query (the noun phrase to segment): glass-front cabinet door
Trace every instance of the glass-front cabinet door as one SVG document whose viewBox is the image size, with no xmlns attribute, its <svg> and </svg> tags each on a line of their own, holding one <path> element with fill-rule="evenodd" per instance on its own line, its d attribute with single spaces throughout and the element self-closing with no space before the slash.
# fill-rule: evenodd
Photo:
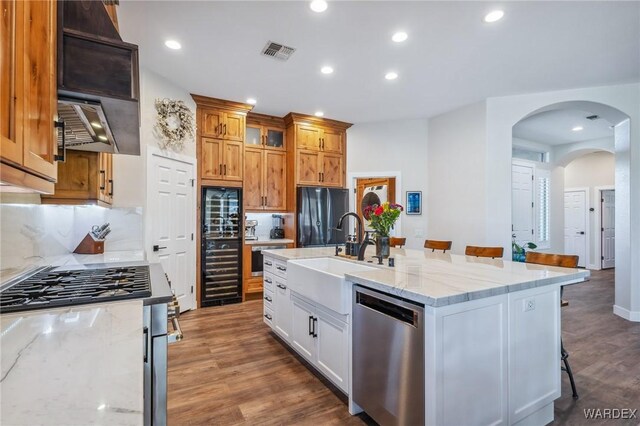
<svg viewBox="0 0 640 426">
<path fill-rule="evenodd" d="M 262 146 L 263 142 L 262 127 L 260 126 L 254 126 L 246 125 L 245 143 L 249 145 Z"/>
<path fill-rule="evenodd" d="M 265 146 L 272 148 L 277 148 L 284 149 L 284 132 L 282 129 L 270 128 L 264 128 L 265 134 Z"/>
</svg>

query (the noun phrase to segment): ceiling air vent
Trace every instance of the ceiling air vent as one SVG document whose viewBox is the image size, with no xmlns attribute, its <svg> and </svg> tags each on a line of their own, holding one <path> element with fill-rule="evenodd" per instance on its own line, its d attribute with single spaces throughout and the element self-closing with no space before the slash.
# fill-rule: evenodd
<svg viewBox="0 0 640 426">
<path fill-rule="evenodd" d="M 285 61 L 289 59 L 296 49 L 291 47 L 270 41 L 269 41 L 263 49 L 262 52 L 263 55 L 275 58 L 281 60 Z"/>
<path fill-rule="evenodd" d="M 589 115 L 591 116 L 587 116 L 586 119 L 593 121 L 598 119 L 601 118 L 597 115 Z"/>
</svg>

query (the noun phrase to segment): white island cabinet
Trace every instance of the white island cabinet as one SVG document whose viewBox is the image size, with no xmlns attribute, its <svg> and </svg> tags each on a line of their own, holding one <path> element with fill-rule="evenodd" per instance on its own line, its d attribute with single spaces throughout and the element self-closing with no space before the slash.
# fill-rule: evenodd
<svg viewBox="0 0 640 426">
<path fill-rule="evenodd" d="M 272 318 L 264 320 L 284 341 L 349 396 L 349 409 L 354 414 L 361 409 L 352 401 L 352 322 L 351 311 L 354 284 L 417 303 L 424 306 L 424 364 L 425 424 L 432 425 L 541 425 L 553 421 L 553 403 L 561 393 L 560 346 L 560 286 L 582 282 L 589 276 L 589 271 L 517 263 L 495 259 L 485 259 L 412 250 L 391 249 L 396 267 L 334 258 L 332 248 L 290 249 L 265 252 L 265 314 L 272 313 Z M 284 288 L 274 287 L 277 280 Z"/>
</svg>

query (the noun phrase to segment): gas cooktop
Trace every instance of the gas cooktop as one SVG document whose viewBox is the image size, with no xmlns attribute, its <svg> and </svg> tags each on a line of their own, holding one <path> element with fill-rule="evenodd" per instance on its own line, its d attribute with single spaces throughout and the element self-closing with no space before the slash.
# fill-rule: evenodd
<svg viewBox="0 0 640 426">
<path fill-rule="evenodd" d="M 20 281 L 0 292 L 0 312 L 4 313 L 21 311 L 110 301 L 123 299 L 142 298 L 151 296 L 149 272 L 149 265 L 140 266 L 110 267 L 91 269 L 76 269 L 60 270 L 60 268 L 48 268 Z"/>
</svg>

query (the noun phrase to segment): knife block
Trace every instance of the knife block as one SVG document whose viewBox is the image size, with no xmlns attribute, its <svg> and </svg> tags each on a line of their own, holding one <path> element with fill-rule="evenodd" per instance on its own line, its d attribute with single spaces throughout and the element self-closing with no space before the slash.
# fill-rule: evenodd
<svg viewBox="0 0 640 426">
<path fill-rule="evenodd" d="M 95 239 L 92 235 L 88 233 L 80 243 L 74 251 L 74 253 L 81 254 L 100 254 L 104 253 L 104 240 L 99 240 Z"/>
</svg>

